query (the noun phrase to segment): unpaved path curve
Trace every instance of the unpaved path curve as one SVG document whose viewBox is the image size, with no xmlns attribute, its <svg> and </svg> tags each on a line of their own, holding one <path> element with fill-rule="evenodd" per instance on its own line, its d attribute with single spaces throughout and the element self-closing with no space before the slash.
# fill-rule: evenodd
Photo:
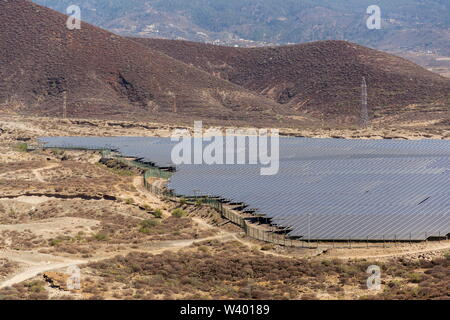
<svg viewBox="0 0 450 320">
<path fill-rule="evenodd" d="M 24 271 L 1 283 L 0 284 L 0 289 L 14 285 L 35 277 L 40 273 L 46 272 L 52 270 L 82 264 L 86 262 L 84 261 L 73 260 L 75 261 L 63 263 L 56 263 L 45 265 L 33 266 Z"/>
<path fill-rule="evenodd" d="M 156 254 L 166 251 L 177 251 L 183 248 L 190 246 L 194 243 L 216 239 L 225 241 L 234 239 L 234 235 L 226 233 L 210 237 L 199 239 L 178 240 L 170 241 L 164 241 L 146 245 L 135 249 L 130 249 L 112 253 L 107 255 L 103 255 L 83 260 L 78 260 L 57 256 L 32 252 L 23 253 L 8 251 L 4 251 L 0 252 L 0 258 L 4 257 L 12 261 L 30 265 L 26 269 L 12 276 L 0 283 L 0 289 L 17 284 L 35 277 L 41 273 L 68 267 L 90 263 L 112 258 L 118 255 L 124 255 L 133 252 L 140 252 L 144 251 L 149 253 Z"/>
<path fill-rule="evenodd" d="M 32 172 L 35 176 L 38 181 L 44 183 L 46 182 L 44 178 L 42 176 L 40 172 L 45 170 L 52 169 L 61 165 L 58 163 L 52 163 L 47 166 L 35 169 L 32 170 Z"/>
<path fill-rule="evenodd" d="M 40 273 L 56 269 L 82 264 L 86 262 L 85 260 L 81 260 L 69 259 L 69 258 L 29 251 L 25 252 L 10 250 L 0 250 L 0 258 L 4 258 L 18 263 L 27 265 L 24 270 L 23 270 L 0 283 L 0 289 L 25 281 L 34 277 Z"/>
</svg>

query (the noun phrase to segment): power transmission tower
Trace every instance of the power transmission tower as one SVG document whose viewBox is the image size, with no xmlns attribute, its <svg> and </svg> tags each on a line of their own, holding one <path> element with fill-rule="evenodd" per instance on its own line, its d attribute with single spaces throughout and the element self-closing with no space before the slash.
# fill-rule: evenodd
<svg viewBox="0 0 450 320">
<path fill-rule="evenodd" d="M 63 119 L 66 119 L 67 117 L 67 94 L 65 90 L 63 93 Z"/>
<path fill-rule="evenodd" d="M 362 89 L 362 93 L 361 110 L 361 125 L 363 128 L 367 128 L 369 123 L 369 119 L 367 103 L 367 86 L 366 81 L 364 76 L 362 79 L 362 86 L 361 84 Z"/>
<path fill-rule="evenodd" d="M 177 103 L 176 94 L 175 94 L 171 91 L 169 91 L 167 95 L 173 99 L 172 101 L 173 105 L 172 103 L 172 109 L 173 113 L 177 113 Z"/>
<path fill-rule="evenodd" d="M 173 112 L 176 113 L 177 113 L 177 99 L 175 94 L 173 94 Z"/>
</svg>

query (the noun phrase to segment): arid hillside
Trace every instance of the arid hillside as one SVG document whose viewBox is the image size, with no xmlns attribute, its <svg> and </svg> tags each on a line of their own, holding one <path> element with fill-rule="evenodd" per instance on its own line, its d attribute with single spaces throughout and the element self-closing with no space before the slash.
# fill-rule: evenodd
<svg viewBox="0 0 450 320">
<path fill-rule="evenodd" d="M 24 0 L 0 0 L 0 109 L 31 115 L 63 116 L 64 95 L 67 95 L 67 116 L 72 117 L 110 117 L 149 119 L 157 119 L 161 121 L 173 121 L 178 118 L 215 119 L 219 121 L 236 119 L 247 120 L 251 119 L 262 122 L 272 119 L 280 112 L 278 105 L 272 101 L 233 84 L 171 58 L 157 51 L 151 50 L 135 42 L 84 23 L 81 24 L 81 30 L 69 30 L 66 26 L 67 17 L 59 13 Z"/>
<path fill-rule="evenodd" d="M 26 115 L 79 118 L 119 119 L 178 123 L 191 123 L 194 119 L 213 124 L 289 127 L 349 125 L 358 124 L 362 77 L 366 77 L 369 88 L 369 108 L 374 121 L 437 123 L 444 124 L 450 117 L 450 80 L 432 73 L 404 59 L 344 41 L 325 41 L 292 46 L 260 48 L 229 48 L 181 41 L 125 38 L 82 22 L 80 30 L 69 30 L 66 26 L 67 16 L 24 0 L 0 0 L 0 111 Z"/>
<path fill-rule="evenodd" d="M 409 105 L 422 105 L 425 112 L 437 107 L 449 111 L 450 95 L 450 80 L 435 74 L 407 60 L 382 52 L 344 41 L 323 41 L 290 46 L 255 48 L 233 48 L 183 41 L 155 39 L 143 39 L 135 38 L 134 40 L 179 60 L 200 68 L 214 75 L 227 80 L 270 98 L 279 103 L 296 110 L 309 112 L 316 116 L 324 116 L 329 119 L 342 114 L 350 116 L 357 114 L 361 99 L 361 85 L 362 77 L 366 78 L 369 89 L 369 105 L 373 111 L 390 109 L 390 113 Z"/>
</svg>

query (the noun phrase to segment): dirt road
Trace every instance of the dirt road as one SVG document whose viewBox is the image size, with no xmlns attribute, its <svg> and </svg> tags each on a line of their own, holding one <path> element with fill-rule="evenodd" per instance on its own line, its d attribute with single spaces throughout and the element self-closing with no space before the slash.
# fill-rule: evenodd
<svg viewBox="0 0 450 320">
<path fill-rule="evenodd" d="M 42 176 L 40 172 L 44 170 L 52 169 L 57 167 L 61 165 L 57 163 L 53 163 L 41 168 L 39 168 L 32 170 L 32 172 L 35 176 L 38 181 L 44 183 L 46 182 L 44 178 Z"/>
<path fill-rule="evenodd" d="M 125 255 L 131 252 L 145 252 L 154 254 L 158 254 L 167 251 L 176 251 L 190 246 L 195 243 L 211 240 L 216 240 L 227 241 L 234 240 L 235 235 L 227 232 L 215 236 L 198 239 L 177 240 L 171 241 L 164 241 L 143 245 L 133 249 L 128 249 L 119 251 L 105 255 L 96 256 L 89 259 L 71 259 L 64 257 L 46 254 L 42 254 L 37 252 L 21 252 L 9 250 L 4 250 L 0 251 L 0 258 L 4 258 L 25 265 L 21 271 L 0 283 L 0 289 L 31 279 L 44 272 L 65 268 L 72 266 L 85 264 L 99 261 L 111 258 L 118 255 Z"/>
</svg>

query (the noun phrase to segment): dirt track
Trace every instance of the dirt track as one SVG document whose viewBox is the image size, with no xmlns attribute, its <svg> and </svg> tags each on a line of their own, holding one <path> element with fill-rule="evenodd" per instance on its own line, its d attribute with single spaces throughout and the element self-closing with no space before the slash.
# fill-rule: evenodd
<svg viewBox="0 0 450 320">
<path fill-rule="evenodd" d="M 125 255 L 134 251 L 150 253 L 155 254 L 159 254 L 165 251 L 176 251 L 200 242 L 214 240 L 228 241 L 236 239 L 234 234 L 229 233 L 222 233 L 216 236 L 199 239 L 167 241 L 162 241 L 157 243 L 144 245 L 134 249 L 124 250 L 107 255 L 102 255 L 83 260 L 76 260 L 54 255 L 42 254 L 35 252 L 30 252 L 20 253 L 8 251 L 0 251 L 0 258 L 7 258 L 12 261 L 26 265 L 23 270 L 17 273 L 0 283 L 0 289 L 31 279 L 44 272 L 66 268 L 72 266 L 85 264 L 99 261 L 111 258 L 117 255 Z"/>
<path fill-rule="evenodd" d="M 9 120 L 0 118 L 0 126 L 12 132 L 0 135 L 0 150 L 3 154 L 1 180 L 7 181 L 0 190 L 0 217 L 3 221 L 0 226 L 0 257 L 19 264 L 18 268 L 4 277 L 0 284 L 0 289 L 32 279 L 42 279 L 41 273 L 54 270 L 65 272 L 65 267 L 99 261 L 134 252 L 160 254 L 166 251 L 183 252 L 193 250 L 191 246 L 203 241 L 216 240 L 223 242 L 239 242 L 251 250 L 281 258 L 329 260 L 334 258 L 351 259 L 387 260 L 400 256 L 404 257 L 429 259 L 442 256 L 445 251 L 450 249 L 450 241 L 432 242 L 386 248 L 374 248 L 330 249 L 324 252 L 319 244 L 319 250 L 297 249 L 291 250 L 243 237 L 238 229 L 214 226 L 201 215 L 189 217 L 188 231 L 196 231 L 169 238 L 174 235 L 168 230 L 162 230 L 159 240 L 143 240 L 135 235 L 134 241 L 119 237 L 97 242 L 94 238 L 105 230 L 135 232 L 140 222 L 153 218 L 143 207 L 160 208 L 164 216 L 161 222 L 170 221 L 175 204 L 157 197 L 144 189 L 141 175 L 122 176 L 96 164 L 98 155 L 80 152 L 64 154 L 70 159 L 62 161 L 61 155 L 18 152 L 14 147 L 18 137 L 28 136 L 33 139 L 47 126 L 51 127 L 51 135 L 72 134 L 86 134 L 103 135 L 108 128 L 77 125 L 72 126 L 57 119 L 39 121 L 35 119 L 25 126 L 24 119 L 16 118 Z M 143 128 L 133 127 L 126 129 L 118 127 L 117 131 L 111 131 L 121 135 L 137 135 Z M 55 245 L 48 244 L 59 237 L 69 237 L 70 241 Z M 166 127 L 160 132 L 144 132 L 149 135 L 171 133 Z M 103 200 L 101 194 L 116 195 L 117 199 Z M 85 232 L 81 243 L 74 240 L 80 231 Z M 42 195 L 37 198 L 26 194 L 31 190 Z M 64 195 L 77 197 L 65 199 L 48 195 Z M 195 232 L 202 232 L 209 235 L 196 238 Z M 176 232 L 177 224 L 167 225 Z M 72 247 L 78 247 L 77 251 L 64 251 Z M 23 235 L 36 237 L 23 240 Z M 135 225 L 127 226 L 128 221 L 134 221 Z M 25 169 L 17 171 L 22 163 Z M 100 199 L 92 200 L 90 196 L 96 196 Z M 83 250 L 88 250 L 85 258 Z M 116 221 L 108 219 L 113 216 Z"/>
</svg>

